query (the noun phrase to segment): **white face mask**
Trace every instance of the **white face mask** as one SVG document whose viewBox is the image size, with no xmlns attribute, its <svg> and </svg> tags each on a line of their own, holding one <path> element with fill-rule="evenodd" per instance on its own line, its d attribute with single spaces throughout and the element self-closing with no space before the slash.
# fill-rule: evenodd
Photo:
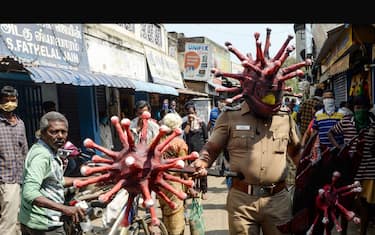
<svg viewBox="0 0 375 235">
<path fill-rule="evenodd" d="M 327 98 L 323 99 L 324 108 L 327 114 L 330 115 L 335 112 L 335 102 L 334 98 Z"/>
</svg>

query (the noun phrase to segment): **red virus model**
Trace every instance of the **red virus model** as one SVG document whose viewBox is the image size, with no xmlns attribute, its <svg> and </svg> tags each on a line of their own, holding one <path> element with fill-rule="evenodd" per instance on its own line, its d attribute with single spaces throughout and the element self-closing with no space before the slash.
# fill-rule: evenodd
<svg viewBox="0 0 375 235">
<path fill-rule="evenodd" d="M 74 181 L 74 186 L 80 188 L 92 184 L 100 182 L 106 182 L 115 184 L 111 190 L 99 196 L 99 200 L 108 203 L 121 188 L 125 188 L 129 194 L 127 205 L 131 205 L 134 199 L 138 194 L 142 194 L 143 200 L 143 206 L 150 209 L 150 213 L 152 218 L 152 225 L 158 225 L 159 221 L 155 213 L 154 202 L 149 192 L 153 191 L 162 199 L 166 201 L 171 208 L 176 208 L 176 204 L 169 199 L 161 189 L 167 190 L 176 195 L 179 199 L 184 200 L 187 196 L 185 192 L 175 190 L 166 180 L 179 182 L 191 188 L 194 184 L 192 180 L 184 180 L 179 177 L 168 174 L 167 170 L 171 168 L 183 168 L 185 160 L 194 160 L 198 158 L 198 153 L 194 152 L 187 156 L 166 160 L 162 159 L 162 154 L 168 147 L 171 140 L 182 133 L 181 129 L 175 129 L 170 136 L 160 143 L 161 138 L 165 136 L 170 130 L 167 126 L 161 126 L 158 135 L 149 145 L 146 143 L 147 123 L 150 116 L 149 112 L 142 113 L 142 120 L 143 124 L 141 134 L 141 141 L 136 145 L 130 129 L 130 119 L 123 119 L 120 124 L 119 117 L 113 116 L 110 121 L 114 125 L 123 146 L 122 150 L 118 152 L 110 150 L 96 144 L 91 139 L 87 139 L 83 142 L 85 147 L 97 149 L 107 155 L 110 159 L 101 157 L 97 155 L 93 156 L 92 162 L 102 164 L 99 166 L 82 166 L 81 171 L 82 175 L 91 175 L 95 173 L 102 173 L 101 175 L 85 180 L 78 180 Z M 126 228 L 129 224 L 129 215 L 131 206 L 127 206 L 122 224 Z"/>
<path fill-rule="evenodd" d="M 257 114 L 261 115 L 266 113 L 271 114 L 279 110 L 281 104 L 283 91 L 290 91 L 290 88 L 285 87 L 285 81 L 297 76 L 303 76 L 304 72 L 298 68 L 311 65 L 311 59 L 283 68 L 280 67 L 285 61 L 289 55 L 295 48 L 292 46 L 287 46 L 293 37 L 288 35 L 288 37 L 276 55 L 271 59 L 269 54 L 270 40 L 271 29 L 267 29 L 266 42 L 263 52 L 261 48 L 261 43 L 259 40 L 260 34 L 255 32 L 254 36 L 256 41 L 256 56 L 255 60 L 250 53 L 245 55 L 240 52 L 229 42 L 225 43 L 229 51 L 236 55 L 241 62 L 244 69 L 242 73 L 236 74 L 222 72 L 215 68 L 210 71 L 217 77 L 223 76 L 240 80 L 241 88 L 234 87 L 234 88 L 221 87 L 216 89 L 217 92 L 221 92 L 240 93 L 226 100 L 227 103 L 230 103 L 241 98 L 245 95 L 249 98 L 249 100 Z"/>
<path fill-rule="evenodd" d="M 332 175 L 332 180 L 330 184 L 326 184 L 319 190 L 318 194 L 315 199 L 316 211 L 314 221 L 310 227 L 306 234 L 309 235 L 313 234 L 313 230 L 321 217 L 321 221 L 325 226 L 325 233 L 330 235 L 330 231 L 328 231 L 327 226 L 331 219 L 334 223 L 337 231 L 341 233 L 342 229 L 341 226 L 337 219 L 336 215 L 340 211 L 343 215 L 348 221 L 352 221 L 356 224 L 360 224 L 360 218 L 356 217 L 354 212 L 348 210 L 340 204 L 340 198 L 361 192 L 362 189 L 359 182 L 356 181 L 352 184 L 336 188 L 336 184 L 341 175 L 338 171 L 334 171 Z"/>
</svg>

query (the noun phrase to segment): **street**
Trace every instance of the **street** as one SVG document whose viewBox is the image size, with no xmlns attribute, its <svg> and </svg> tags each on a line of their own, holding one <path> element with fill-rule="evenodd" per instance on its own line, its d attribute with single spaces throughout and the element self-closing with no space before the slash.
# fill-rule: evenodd
<svg viewBox="0 0 375 235">
<path fill-rule="evenodd" d="M 203 206 L 203 218 L 205 223 L 206 235 L 228 235 L 227 213 L 225 209 L 226 198 L 227 194 L 227 190 L 224 177 L 218 177 L 208 176 L 208 196 L 207 200 L 202 200 Z M 349 222 L 349 229 L 347 234 L 352 235 L 359 234 L 359 226 Z M 98 219 L 92 222 L 94 223 L 96 232 L 92 234 L 99 235 L 103 235 L 106 233 L 100 232 L 101 222 L 102 220 Z M 375 235 L 375 227 L 373 223 L 370 223 L 368 230 L 367 235 Z M 189 225 L 187 223 L 185 230 L 184 235 L 190 235 Z M 338 235 L 341 234 L 334 229 L 333 228 L 332 235 Z M 161 211 L 157 206 L 157 213 L 160 219 Z M 191 200 L 188 200 L 188 206 L 191 202 Z"/>
</svg>

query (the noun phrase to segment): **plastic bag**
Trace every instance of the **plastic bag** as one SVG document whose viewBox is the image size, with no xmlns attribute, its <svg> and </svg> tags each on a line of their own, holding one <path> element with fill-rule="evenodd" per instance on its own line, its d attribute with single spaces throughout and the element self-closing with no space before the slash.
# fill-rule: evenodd
<svg viewBox="0 0 375 235">
<path fill-rule="evenodd" d="M 200 197 L 198 198 L 193 198 L 192 201 L 190 209 L 189 223 L 190 229 L 190 234 L 193 235 L 204 235 L 205 233 L 205 225 L 203 215 L 203 208 L 202 206 Z"/>
</svg>

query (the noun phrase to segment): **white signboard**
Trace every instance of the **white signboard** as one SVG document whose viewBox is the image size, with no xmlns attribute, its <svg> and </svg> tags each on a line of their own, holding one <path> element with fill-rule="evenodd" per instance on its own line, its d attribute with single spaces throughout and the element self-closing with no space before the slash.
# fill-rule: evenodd
<svg viewBox="0 0 375 235">
<path fill-rule="evenodd" d="M 210 77 L 210 69 L 209 64 L 210 66 L 211 57 L 210 48 L 208 44 L 198 43 L 185 43 L 184 66 L 184 79 L 190 80 L 205 81 Z"/>
<path fill-rule="evenodd" d="M 138 53 L 134 51 L 128 50 L 123 50 L 119 49 L 114 46 L 107 43 L 107 42 L 90 39 L 88 41 L 87 54 L 88 54 L 90 70 L 95 72 L 106 73 L 104 74 L 119 76 L 131 79 L 134 79 L 142 81 L 147 82 L 147 77 L 146 60 L 143 54 Z"/>
<path fill-rule="evenodd" d="M 184 88 L 182 78 L 177 60 L 174 58 L 161 53 L 161 52 L 145 46 L 145 51 L 147 60 L 150 70 L 153 82 L 170 86 L 177 88 Z"/>
</svg>

